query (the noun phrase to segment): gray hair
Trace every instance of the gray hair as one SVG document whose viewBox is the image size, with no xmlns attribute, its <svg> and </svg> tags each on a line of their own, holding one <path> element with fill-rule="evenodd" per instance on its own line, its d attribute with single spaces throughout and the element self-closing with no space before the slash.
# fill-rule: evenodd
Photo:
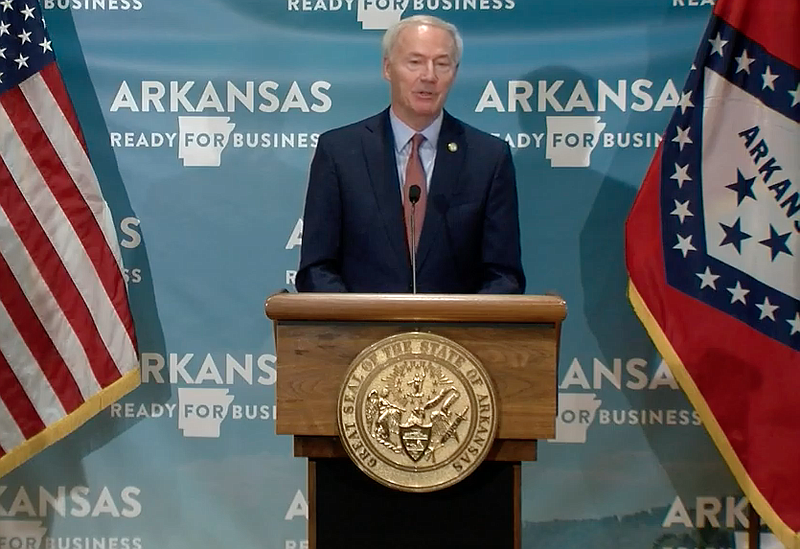
<svg viewBox="0 0 800 549">
<path fill-rule="evenodd" d="M 385 33 L 382 40 L 382 54 L 384 59 L 388 59 L 391 52 L 396 44 L 398 36 L 403 29 L 410 27 L 418 27 L 424 25 L 435 27 L 449 32 L 454 42 L 454 50 L 453 54 L 456 67 L 460 64 L 463 51 L 463 40 L 458 30 L 454 25 L 434 16 L 428 15 L 416 15 L 403 19 L 391 26 Z"/>
</svg>

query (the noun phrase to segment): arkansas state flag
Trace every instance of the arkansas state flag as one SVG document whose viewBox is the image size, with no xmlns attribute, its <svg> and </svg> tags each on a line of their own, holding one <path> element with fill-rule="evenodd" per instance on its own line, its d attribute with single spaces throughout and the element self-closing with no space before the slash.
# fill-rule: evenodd
<svg viewBox="0 0 800 549">
<path fill-rule="evenodd" d="M 750 502 L 787 548 L 800 549 L 800 295 L 800 30 L 800 0 L 718 0 L 675 112 L 636 199 L 626 224 L 626 259 L 630 278 L 629 295 L 638 315 L 684 389 Z"/>
</svg>

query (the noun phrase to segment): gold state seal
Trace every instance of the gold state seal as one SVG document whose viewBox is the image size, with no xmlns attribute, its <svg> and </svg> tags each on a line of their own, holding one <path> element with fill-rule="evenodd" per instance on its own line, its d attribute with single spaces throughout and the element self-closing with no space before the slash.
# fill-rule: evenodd
<svg viewBox="0 0 800 549">
<path fill-rule="evenodd" d="M 414 492 L 430 492 L 453 485 L 471 473 L 485 457 L 494 439 L 497 423 L 496 396 L 491 380 L 477 358 L 464 348 L 449 339 L 429 333 L 411 332 L 388 337 L 375 343 L 361 352 L 352 363 L 343 382 L 338 401 L 338 425 L 342 444 L 357 466 L 375 480 L 391 488 Z"/>
</svg>

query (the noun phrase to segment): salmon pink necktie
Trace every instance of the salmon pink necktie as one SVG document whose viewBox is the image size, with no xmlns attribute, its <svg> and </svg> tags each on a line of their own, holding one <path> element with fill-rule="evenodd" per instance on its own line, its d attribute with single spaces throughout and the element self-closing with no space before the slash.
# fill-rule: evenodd
<svg viewBox="0 0 800 549">
<path fill-rule="evenodd" d="M 412 254 L 418 245 L 425 214 L 427 191 L 426 179 L 418 149 L 425 138 L 422 134 L 418 133 L 411 138 L 411 150 L 406 169 L 406 173 L 403 194 L 404 216 L 405 220 L 407 240 L 409 244 L 409 249 Z M 412 247 L 411 222 L 411 210 L 412 206 L 409 197 L 409 191 L 414 184 L 420 187 L 420 198 L 416 204 L 413 241 Z"/>
</svg>

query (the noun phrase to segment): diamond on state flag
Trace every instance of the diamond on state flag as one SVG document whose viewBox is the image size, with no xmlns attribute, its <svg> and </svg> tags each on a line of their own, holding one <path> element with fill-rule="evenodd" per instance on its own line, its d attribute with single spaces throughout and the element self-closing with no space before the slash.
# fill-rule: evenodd
<svg viewBox="0 0 800 549">
<path fill-rule="evenodd" d="M 789 198 L 800 190 L 800 183 L 783 183 L 793 174 L 800 173 L 800 157 L 794 149 L 795 141 L 792 136 L 797 131 L 797 122 L 768 107 L 761 101 L 711 69 L 706 68 L 703 127 L 702 198 L 708 255 L 719 260 L 770 287 L 796 299 L 800 296 L 791 265 L 800 252 L 800 234 L 794 229 L 792 211 L 800 208 L 800 200 L 795 207 Z"/>
</svg>

